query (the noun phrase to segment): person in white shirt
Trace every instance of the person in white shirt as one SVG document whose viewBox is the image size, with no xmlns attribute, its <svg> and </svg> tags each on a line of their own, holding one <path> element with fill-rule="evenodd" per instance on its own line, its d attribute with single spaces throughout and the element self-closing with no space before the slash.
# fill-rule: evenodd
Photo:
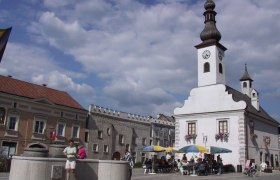
<svg viewBox="0 0 280 180">
<path fill-rule="evenodd" d="M 75 171 L 76 163 L 76 159 L 77 149 L 74 145 L 74 141 L 73 140 L 69 140 L 69 146 L 65 148 L 63 152 L 67 158 L 65 166 L 66 172 L 66 180 L 70 180 L 70 173 L 71 171 L 74 176 L 75 180 L 77 180 Z"/>
</svg>

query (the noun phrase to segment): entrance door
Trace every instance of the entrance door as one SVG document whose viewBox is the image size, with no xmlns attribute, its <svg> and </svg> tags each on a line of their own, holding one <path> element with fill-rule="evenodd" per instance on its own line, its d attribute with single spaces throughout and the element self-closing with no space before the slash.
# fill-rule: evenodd
<svg viewBox="0 0 280 180">
<path fill-rule="evenodd" d="M 274 158 L 272 153 L 271 156 L 271 160 L 270 158 L 271 163 L 271 167 L 275 168 L 274 167 Z"/>
<path fill-rule="evenodd" d="M 7 157 L 8 157 L 12 156 L 16 154 L 16 149 L 17 143 L 15 142 L 11 142 L 3 141 L 2 146 L 2 154 Z"/>
</svg>

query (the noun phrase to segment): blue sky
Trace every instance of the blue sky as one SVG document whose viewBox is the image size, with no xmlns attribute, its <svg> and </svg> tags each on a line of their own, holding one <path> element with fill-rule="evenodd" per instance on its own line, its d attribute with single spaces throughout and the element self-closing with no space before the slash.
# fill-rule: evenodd
<svg viewBox="0 0 280 180">
<path fill-rule="evenodd" d="M 161 113 L 172 115 L 174 108 L 182 105 L 189 95 L 190 90 L 197 86 L 197 53 L 194 46 L 201 42 L 199 35 L 204 27 L 203 5 L 205 1 L 181 0 L 50 0 L 23 0 L 15 2 L 10 0 L 0 0 L 0 28 L 6 28 L 12 26 L 13 28 L 0 68 L 0 75 L 11 75 L 15 78 L 39 84 L 45 84 L 49 87 L 65 91 L 72 95 L 81 105 L 87 109 L 90 103 L 120 111 L 144 115 L 154 115 Z M 263 108 L 272 116 L 279 121 L 280 117 L 280 70 L 280 38 L 279 34 L 280 24 L 280 5 L 278 0 L 268 0 L 264 1 L 256 0 L 237 0 L 233 1 L 225 0 L 216 0 L 217 26 L 222 35 L 221 43 L 228 48 L 225 54 L 226 68 L 226 84 L 240 91 L 240 84 L 239 80 L 244 71 L 244 64 L 247 63 L 250 76 L 254 80 L 253 86 L 260 94 L 260 101 Z"/>
</svg>

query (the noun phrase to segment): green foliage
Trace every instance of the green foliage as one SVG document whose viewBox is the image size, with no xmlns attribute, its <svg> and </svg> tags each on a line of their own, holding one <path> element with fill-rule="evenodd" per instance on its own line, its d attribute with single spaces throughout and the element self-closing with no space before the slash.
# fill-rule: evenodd
<svg viewBox="0 0 280 180">
<path fill-rule="evenodd" d="M 136 162 L 134 166 L 134 168 L 142 168 L 142 163 L 140 162 Z"/>
</svg>

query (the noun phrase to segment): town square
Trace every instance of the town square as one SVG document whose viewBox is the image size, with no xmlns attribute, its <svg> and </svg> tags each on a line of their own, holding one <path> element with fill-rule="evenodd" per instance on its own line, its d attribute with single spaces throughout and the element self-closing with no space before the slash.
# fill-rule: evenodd
<svg viewBox="0 0 280 180">
<path fill-rule="evenodd" d="M 91 180 L 192 179 L 279 179 L 280 173 L 279 160 L 280 156 L 279 67 L 279 39 L 278 35 L 280 12 L 276 0 L 263 1 L 191 0 L 127 0 L 113 1 L 109 0 L 53 1 L 42 0 L 41 2 L 25 0 L 15 6 L 6 1 L 0 1 L 2 22 L 1 21 L 0 33 L 0 179 L 19 180 L 43 180 L 47 179 L 70 180 Z"/>
</svg>

